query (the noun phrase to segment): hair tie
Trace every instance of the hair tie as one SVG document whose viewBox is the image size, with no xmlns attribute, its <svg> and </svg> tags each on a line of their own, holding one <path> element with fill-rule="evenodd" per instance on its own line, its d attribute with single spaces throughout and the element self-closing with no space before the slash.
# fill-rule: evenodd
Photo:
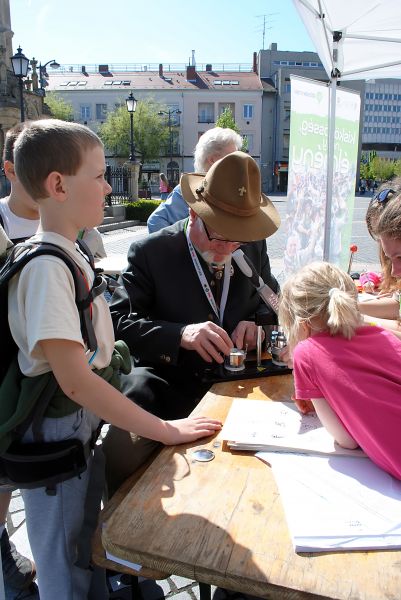
<svg viewBox="0 0 401 600">
<path fill-rule="evenodd" d="M 342 291 L 337 287 L 334 287 L 329 290 L 329 298 L 332 298 L 333 294 L 338 291 Z"/>
</svg>

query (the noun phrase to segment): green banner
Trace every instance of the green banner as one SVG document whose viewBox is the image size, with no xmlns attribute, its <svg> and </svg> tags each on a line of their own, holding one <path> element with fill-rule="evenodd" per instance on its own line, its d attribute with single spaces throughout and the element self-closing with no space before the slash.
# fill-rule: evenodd
<svg viewBox="0 0 401 600">
<path fill-rule="evenodd" d="M 295 272 L 302 266 L 314 260 L 323 260 L 326 203 L 329 97 L 329 90 L 326 84 L 291 76 L 291 114 L 289 168 L 286 223 L 287 231 L 287 242 L 284 257 L 284 277 Z M 337 89 L 336 96 L 336 110 L 332 196 L 332 206 L 330 224 L 330 253 L 329 260 L 346 268 L 348 262 L 355 192 L 355 186 L 358 146 L 360 100 L 359 95 L 354 92 Z"/>
</svg>

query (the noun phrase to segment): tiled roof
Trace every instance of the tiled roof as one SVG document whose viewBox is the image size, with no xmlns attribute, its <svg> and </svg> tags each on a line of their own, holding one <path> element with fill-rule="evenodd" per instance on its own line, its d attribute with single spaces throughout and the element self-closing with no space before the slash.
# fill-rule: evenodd
<svg viewBox="0 0 401 600">
<path fill-rule="evenodd" d="M 253 91 L 262 90 L 262 85 L 257 74 L 253 72 L 225 72 L 204 71 L 196 73 L 196 80 L 190 82 L 186 78 L 186 72 L 167 72 L 161 77 L 157 71 L 113 73 L 109 72 L 102 74 L 86 74 L 66 71 L 62 73 L 49 73 L 47 90 L 84 90 L 130 89 L 151 90 L 212 89 L 220 91 L 229 90 L 249 90 Z"/>
</svg>

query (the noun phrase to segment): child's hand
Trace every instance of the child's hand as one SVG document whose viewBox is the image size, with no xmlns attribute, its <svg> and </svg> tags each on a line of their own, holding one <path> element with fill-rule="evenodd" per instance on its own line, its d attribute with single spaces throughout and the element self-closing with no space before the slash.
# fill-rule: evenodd
<svg viewBox="0 0 401 600">
<path fill-rule="evenodd" d="M 164 422 L 166 427 L 163 442 L 167 445 L 172 445 L 179 444 L 195 440 L 199 438 L 209 436 L 222 428 L 222 423 L 218 420 L 206 417 L 190 417 L 188 418 Z"/>
<path fill-rule="evenodd" d="M 293 396 L 290 398 L 293 400 L 297 407 L 299 411 L 303 414 L 307 414 L 315 411 L 313 404 L 310 400 L 298 399 Z"/>
</svg>

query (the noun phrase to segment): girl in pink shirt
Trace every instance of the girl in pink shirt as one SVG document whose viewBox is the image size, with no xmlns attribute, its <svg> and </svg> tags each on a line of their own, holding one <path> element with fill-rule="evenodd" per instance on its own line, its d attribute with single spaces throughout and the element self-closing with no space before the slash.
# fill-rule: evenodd
<svg viewBox="0 0 401 600">
<path fill-rule="evenodd" d="M 159 187 L 161 198 L 162 200 L 166 200 L 168 196 L 169 186 L 167 179 L 164 173 L 160 173 L 159 177 L 160 181 Z"/>
<path fill-rule="evenodd" d="M 350 276 L 336 266 L 328 263 L 316 262 L 304 267 L 283 285 L 278 320 L 286 332 L 290 349 L 293 353 L 294 380 L 297 403 L 302 412 L 307 412 L 313 406 L 322 423 L 340 445 L 347 448 L 361 447 L 376 464 L 397 478 L 401 478 L 401 341 L 391 333 L 377 326 L 364 325 L 358 309 L 356 287 Z"/>
</svg>

